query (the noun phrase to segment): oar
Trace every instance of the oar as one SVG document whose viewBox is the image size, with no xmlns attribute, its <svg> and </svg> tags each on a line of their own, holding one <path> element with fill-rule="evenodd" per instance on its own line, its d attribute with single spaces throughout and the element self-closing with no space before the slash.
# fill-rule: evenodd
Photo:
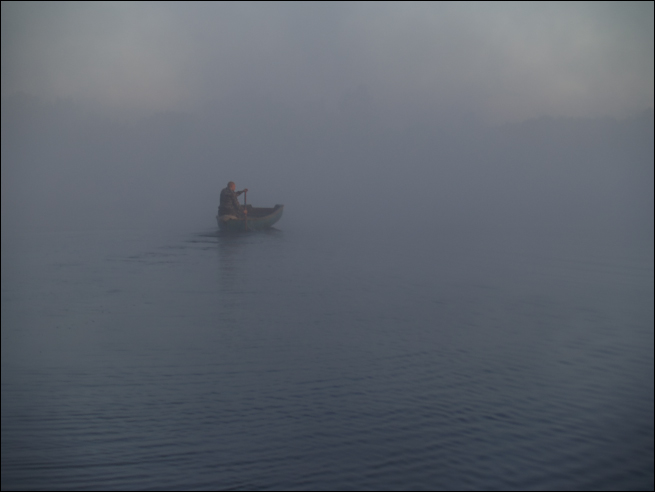
<svg viewBox="0 0 655 492">
<path fill-rule="evenodd" d="M 245 224 L 245 231 L 249 230 L 248 229 L 247 222 L 247 191 L 244 191 L 244 206 Z"/>
</svg>

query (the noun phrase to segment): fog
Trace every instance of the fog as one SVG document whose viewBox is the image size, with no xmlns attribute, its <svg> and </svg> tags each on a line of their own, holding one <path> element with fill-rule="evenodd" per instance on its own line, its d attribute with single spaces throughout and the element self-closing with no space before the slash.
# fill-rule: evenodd
<svg viewBox="0 0 655 492">
<path fill-rule="evenodd" d="M 256 206 L 286 205 L 280 229 L 314 225 L 363 230 L 418 230 L 542 237 L 562 235 L 628 243 L 653 239 L 653 3 L 583 4 L 285 4 L 43 4 L 2 2 L 2 228 L 41 228 L 62 229 L 171 227 L 212 228 L 220 191 L 229 180 L 249 189 L 248 200 Z"/>
<path fill-rule="evenodd" d="M 410 3 L 126 3 L 1 2 L 2 489 L 421 490 L 500 489 L 653 490 L 654 40 L 653 3 Z M 219 234 L 216 221 L 220 192 L 232 180 L 254 206 L 286 205 L 273 231 Z"/>
</svg>

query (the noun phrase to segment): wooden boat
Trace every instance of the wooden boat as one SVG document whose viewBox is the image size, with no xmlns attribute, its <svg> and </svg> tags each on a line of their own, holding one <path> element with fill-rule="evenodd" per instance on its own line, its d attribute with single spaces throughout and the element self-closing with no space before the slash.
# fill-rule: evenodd
<svg viewBox="0 0 655 492">
<path fill-rule="evenodd" d="M 259 231 L 270 227 L 278 221 L 282 215 L 284 206 L 279 204 L 272 208 L 254 207 L 247 205 L 248 214 L 246 218 L 239 218 L 230 215 L 216 216 L 218 226 L 221 231 L 241 232 L 250 231 Z"/>
</svg>

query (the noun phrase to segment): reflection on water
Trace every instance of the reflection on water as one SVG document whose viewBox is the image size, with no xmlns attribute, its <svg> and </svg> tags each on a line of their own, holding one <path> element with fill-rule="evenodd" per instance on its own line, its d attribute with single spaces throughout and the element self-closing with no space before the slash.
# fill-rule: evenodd
<svg viewBox="0 0 655 492">
<path fill-rule="evenodd" d="M 132 233 L 36 234 L 13 249 L 3 237 L 2 302 L 2 489 L 123 489 L 146 488 L 250 489 L 528 489 L 653 489 L 653 262 L 603 258 L 486 247 L 442 238 L 329 234 L 274 230 L 255 234 L 178 234 Z"/>
</svg>

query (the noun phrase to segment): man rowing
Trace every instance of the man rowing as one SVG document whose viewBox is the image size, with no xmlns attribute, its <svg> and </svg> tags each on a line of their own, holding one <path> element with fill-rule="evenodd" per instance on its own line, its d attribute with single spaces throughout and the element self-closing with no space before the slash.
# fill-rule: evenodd
<svg viewBox="0 0 655 492">
<path fill-rule="evenodd" d="M 249 191 L 246 189 L 239 191 L 235 191 L 235 182 L 230 181 L 225 189 L 223 189 L 220 194 L 220 202 L 218 214 L 220 216 L 229 215 L 237 217 L 242 217 L 244 214 L 244 207 L 239 202 L 237 198 L 240 194 Z"/>
</svg>

